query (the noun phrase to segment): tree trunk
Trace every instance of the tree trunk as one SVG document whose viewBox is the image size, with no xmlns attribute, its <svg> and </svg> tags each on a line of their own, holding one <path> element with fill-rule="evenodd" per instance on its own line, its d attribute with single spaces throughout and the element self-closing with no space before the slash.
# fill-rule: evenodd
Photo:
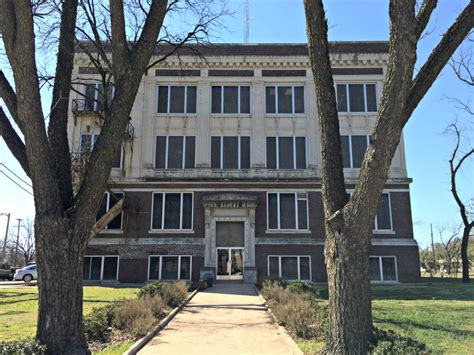
<svg viewBox="0 0 474 355">
<path fill-rule="evenodd" d="M 462 240 L 461 247 L 462 269 L 462 282 L 465 283 L 469 283 L 470 281 L 469 270 L 470 266 L 468 254 L 468 248 L 469 236 L 473 225 L 469 225 L 464 227 Z"/>
<path fill-rule="evenodd" d="M 366 231 L 362 231 L 360 225 L 348 226 L 341 219 L 340 223 L 326 223 L 326 234 L 325 257 L 328 279 L 330 318 L 329 329 L 330 335 L 326 344 L 325 353 L 332 354 L 351 354 L 366 353 L 368 345 L 372 340 L 373 334 L 369 274 L 369 239 Z"/>
<path fill-rule="evenodd" d="M 81 235 L 65 220 L 54 221 L 42 219 L 37 216 L 35 224 L 35 234 L 38 252 L 38 289 L 39 293 L 38 310 L 37 338 L 39 342 L 46 345 L 48 354 L 90 354 L 83 331 L 82 318 L 82 308 L 83 296 L 82 283 L 84 247 L 80 240 Z M 90 228 L 82 228 L 82 230 L 90 230 Z"/>
</svg>

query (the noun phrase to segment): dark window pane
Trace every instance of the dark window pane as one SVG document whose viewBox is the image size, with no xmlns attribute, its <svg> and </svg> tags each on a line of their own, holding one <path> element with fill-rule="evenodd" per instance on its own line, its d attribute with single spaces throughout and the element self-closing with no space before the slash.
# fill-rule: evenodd
<svg viewBox="0 0 474 355">
<path fill-rule="evenodd" d="M 337 84 L 336 87 L 337 100 L 337 104 L 338 112 L 347 112 L 347 101 L 346 88 L 346 84 Z"/>
<path fill-rule="evenodd" d="M 223 169 L 238 169 L 238 137 L 223 137 Z"/>
<path fill-rule="evenodd" d="M 104 257 L 103 279 L 104 280 L 116 280 L 117 278 L 118 257 Z"/>
<path fill-rule="evenodd" d="M 168 93 L 168 87 L 166 86 L 159 86 L 158 93 L 158 113 L 167 113 Z"/>
<path fill-rule="evenodd" d="M 86 84 L 84 90 L 85 96 L 84 107 L 84 111 L 94 111 L 95 103 L 96 88 L 96 84 Z"/>
<path fill-rule="evenodd" d="M 367 111 L 370 112 L 375 112 L 377 111 L 376 94 L 376 88 L 375 84 L 366 84 L 367 105 Z"/>
<path fill-rule="evenodd" d="M 299 169 L 306 169 L 306 152 L 305 141 L 305 137 L 297 137 L 295 138 L 296 150 L 296 168 Z"/>
<path fill-rule="evenodd" d="M 382 257 L 382 263 L 383 281 L 396 281 L 397 279 L 395 262 L 395 258 L 391 257 Z"/>
<path fill-rule="evenodd" d="M 310 280 L 310 258 L 308 257 L 300 257 L 300 279 L 303 280 Z"/>
<path fill-rule="evenodd" d="M 365 110 L 364 95 L 364 85 L 362 84 L 349 84 L 349 95 L 350 111 L 353 112 L 364 112 Z"/>
<path fill-rule="evenodd" d="M 275 100 L 275 87 L 266 87 L 266 113 L 276 113 Z"/>
<path fill-rule="evenodd" d="M 282 87 L 278 87 L 278 113 L 292 113 L 292 87 L 280 86 Z"/>
<path fill-rule="evenodd" d="M 177 280 L 178 278 L 178 259 L 177 255 L 176 257 L 163 256 L 162 259 L 162 280 Z"/>
<path fill-rule="evenodd" d="M 159 279 L 160 261 L 160 257 L 150 257 L 149 275 L 149 279 L 152 280 L 157 280 Z"/>
<path fill-rule="evenodd" d="M 266 158 L 267 168 L 270 169 L 276 169 L 277 165 L 276 164 L 276 138 L 274 137 L 267 137 L 266 140 Z"/>
<path fill-rule="evenodd" d="M 389 195 L 387 194 L 382 194 L 381 197 L 378 207 L 377 214 L 377 226 L 379 230 L 391 230 L 392 228 L 390 220 L 390 216 Z"/>
<path fill-rule="evenodd" d="M 346 168 L 351 168 L 350 159 L 349 137 L 350 136 L 341 136 L 341 146 L 343 163 L 343 167 Z"/>
<path fill-rule="evenodd" d="M 295 96 L 294 100 L 295 108 L 295 113 L 304 113 L 304 87 L 300 86 L 296 87 L 294 87 L 294 92 Z"/>
<path fill-rule="evenodd" d="M 275 279 L 279 278 L 279 258 L 277 257 L 269 257 L 269 277 Z"/>
<path fill-rule="evenodd" d="M 268 194 L 268 207 L 267 205 L 268 211 L 268 228 L 271 229 L 278 229 L 278 223 L 277 198 L 277 194 Z"/>
<path fill-rule="evenodd" d="M 183 159 L 183 136 L 169 136 L 168 139 L 168 169 L 181 169 L 183 163 L 182 159 Z"/>
<path fill-rule="evenodd" d="M 250 112 L 250 87 L 248 86 L 242 86 L 244 87 L 240 87 L 240 113 L 245 114 L 249 114 Z"/>
<path fill-rule="evenodd" d="M 298 279 L 297 261 L 297 257 L 283 257 L 282 255 L 281 259 L 282 277 L 282 279 L 290 280 L 294 280 Z"/>
<path fill-rule="evenodd" d="M 166 155 L 166 137 L 164 136 L 157 136 L 156 139 L 156 143 L 155 164 L 155 168 L 161 169 L 165 169 Z"/>
<path fill-rule="evenodd" d="M 184 113 L 184 95 L 185 87 L 183 86 L 171 86 L 170 91 L 170 113 Z"/>
<path fill-rule="evenodd" d="M 81 145 L 80 149 L 81 151 L 81 155 L 88 157 L 91 151 L 93 146 L 92 135 L 88 134 L 84 134 L 82 135 L 81 136 Z"/>
<path fill-rule="evenodd" d="M 352 150 L 353 168 L 361 168 L 365 152 L 367 148 L 367 137 L 365 136 L 357 136 L 353 135 L 351 139 L 352 139 Z"/>
<path fill-rule="evenodd" d="M 197 90 L 196 86 L 188 86 L 187 89 L 187 101 L 186 112 L 189 113 L 196 113 L 196 96 Z"/>
<path fill-rule="evenodd" d="M 214 169 L 219 169 L 221 168 L 220 163 L 221 157 L 220 159 L 221 151 L 221 137 L 211 137 L 211 168 Z"/>
<path fill-rule="evenodd" d="M 380 281 L 381 279 L 379 262 L 379 258 L 377 257 L 370 257 L 369 272 L 369 276 L 371 281 Z"/>
<path fill-rule="evenodd" d="M 89 280 L 90 278 L 90 273 L 91 259 L 90 257 L 86 257 L 84 258 L 83 271 L 83 280 Z"/>
<path fill-rule="evenodd" d="M 212 89 L 212 103 L 211 112 L 214 113 L 221 113 L 221 87 L 219 86 L 213 86 Z"/>
<path fill-rule="evenodd" d="M 181 194 L 177 193 L 169 193 L 165 195 L 165 214 L 164 229 L 180 229 L 180 206 Z"/>
<path fill-rule="evenodd" d="M 161 193 L 157 193 L 153 194 L 153 208 L 152 229 L 162 229 L 162 212 L 163 194 Z"/>
<path fill-rule="evenodd" d="M 122 152 L 123 148 L 122 145 L 120 145 L 117 151 L 112 167 L 115 168 L 121 168 L 122 156 Z"/>
<path fill-rule="evenodd" d="M 92 257 L 91 260 L 91 269 L 90 280 L 100 280 L 101 273 L 102 259 L 101 257 Z"/>
<path fill-rule="evenodd" d="M 116 229 L 120 230 L 122 227 L 122 212 L 117 216 L 108 224 L 107 229 Z M 123 199 L 123 193 L 113 193 L 115 194 L 110 194 L 109 205 L 109 211 L 122 197 Z"/>
<path fill-rule="evenodd" d="M 183 196 L 183 206 L 182 229 L 192 229 L 192 212 L 193 208 L 192 201 L 192 194 L 190 193 L 184 193 Z"/>
<path fill-rule="evenodd" d="M 236 86 L 224 86 L 224 113 L 238 113 L 238 87 Z"/>
<path fill-rule="evenodd" d="M 241 141 L 240 145 L 241 151 L 241 169 L 249 169 L 250 167 L 250 137 L 246 136 L 240 137 Z"/>
<path fill-rule="evenodd" d="M 103 198 L 99 209 L 96 216 L 96 220 L 99 220 L 107 211 L 107 199 L 108 195 L 109 194 L 105 193 Z"/>
<path fill-rule="evenodd" d="M 189 280 L 191 277 L 191 258 L 186 256 L 187 257 L 182 256 L 184 257 L 181 257 L 180 272 L 180 279 L 185 280 Z"/>
<path fill-rule="evenodd" d="M 298 229 L 307 229 L 307 200 L 298 200 Z"/>
<path fill-rule="evenodd" d="M 195 166 L 195 137 L 193 136 L 187 136 L 186 139 L 186 147 L 185 152 L 186 150 L 185 157 L 185 168 L 194 168 Z"/>
<path fill-rule="evenodd" d="M 278 142 L 279 140 L 279 151 L 278 155 L 279 163 L 279 169 L 294 169 L 294 156 L 293 137 L 279 137 Z"/>
<path fill-rule="evenodd" d="M 296 222 L 295 199 L 295 194 L 285 194 L 281 193 L 280 196 L 280 229 L 296 229 Z"/>
</svg>

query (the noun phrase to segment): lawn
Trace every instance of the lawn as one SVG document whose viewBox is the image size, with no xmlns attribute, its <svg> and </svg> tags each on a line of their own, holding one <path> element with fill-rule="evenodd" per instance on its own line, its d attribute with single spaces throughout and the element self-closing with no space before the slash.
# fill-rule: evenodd
<svg viewBox="0 0 474 355">
<path fill-rule="evenodd" d="M 413 338 L 426 344 L 431 352 L 446 354 L 472 354 L 474 347 L 474 284 L 462 284 L 461 282 L 424 280 L 422 284 L 412 285 L 376 285 L 372 287 L 373 309 L 373 318 L 375 326 L 384 329 L 391 329 L 400 334 Z M 302 341 L 300 345 L 304 351 L 310 353 L 320 348 L 323 344 L 315 344 Z M 327 299 L 327 288 L 320 288 L 321 295 Z"/>
<path fill-rule="evenodd" d="M 38 299 L 37 287 L 23 287 L 19 288 L 0 288 L 0 340 L 11 340 L 34 336 L 36 331 L 37 313 L 37 297 Z M 84 286 L 84 314 L 89 313 L 93 307 L 98 307 L 119 299 L 134 297 L 139 288 L 118 288 L 90 286 Z"/>
</svg>

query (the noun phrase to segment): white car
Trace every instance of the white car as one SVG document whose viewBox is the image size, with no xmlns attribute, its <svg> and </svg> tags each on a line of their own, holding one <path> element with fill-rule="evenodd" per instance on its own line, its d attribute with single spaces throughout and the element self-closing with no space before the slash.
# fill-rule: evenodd
<svg viewBox="0 0 474 355">
<path fill-rule="evenodd" d="M 37 268 L 36 264 L 33 264 L 17 270 L 16 271 L 14 275 L 14 280 L 18 281 L 22 280 L 26 282 L 30 282 L 33 280 L 37 280 Z"/>
</svg>

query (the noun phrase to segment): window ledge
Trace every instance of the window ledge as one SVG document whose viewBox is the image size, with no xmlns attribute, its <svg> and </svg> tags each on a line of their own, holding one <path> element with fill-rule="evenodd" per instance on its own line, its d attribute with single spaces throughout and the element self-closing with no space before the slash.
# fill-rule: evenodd
<svg viewBox="0 0 474 355">
<path fill-rule="evenodd" d="M 265 116 L 263 117 L 267 118 L 271 118 L 290 117 L 305 117 L 307 116 L 306 113 L 294 113 L 296 114 L 289 113 L 273 114 L 269 114 L 267 113 L 263 115 Z"/>
<path fill-rule="evenodd" d="M 157 113 L 156 112 L 155 117 L 161 118 L 165 117 L 170 118 L 183 118 L 190 117 L 194 118 L 197 117 L 197 113 Z"/>
<path fill-rule="evenodd" d="M 211 113 L 210 116 L 211 118 L 232 117 L 247 117 L 251 118 L 252 116 L 252 114 L 246 113 Z"/>
<path fill-rule="evenodd" d="M 97 234 L 122 234 L 124 233 L 123 230 L 117 230 L 113 229 L 113 230 L 108 229 L 104 229 L 102 230 Z"/>
<path fill-rule="evenodd" d="M 373 280 L 375 281 L 370 281 L 371 284 L 398 284 L 399 282 L 400 281 L 394 280 L 383 281 L 377 280 Z"/>
<path fill-rule="evenodd" d="M 394 235 L 397 233 L 393 230 L 373 230 L 373 234 L 385 234 Z"/>
<path fill-rule="evenodd" d="M 295 230 L 291 229 L 287 230 L 271 230 L 268 229 L 264 232 L 267 234 L 311 234 L 311 230 Z"/>
<path fill-rule="evenodd" d="M 162 230 L 149 230 L 148 233 L 151 234 L 193 234 L 195 233 L 194 230 L 189 230 L 171 229 L 164 229 Z"/>
</svg>

